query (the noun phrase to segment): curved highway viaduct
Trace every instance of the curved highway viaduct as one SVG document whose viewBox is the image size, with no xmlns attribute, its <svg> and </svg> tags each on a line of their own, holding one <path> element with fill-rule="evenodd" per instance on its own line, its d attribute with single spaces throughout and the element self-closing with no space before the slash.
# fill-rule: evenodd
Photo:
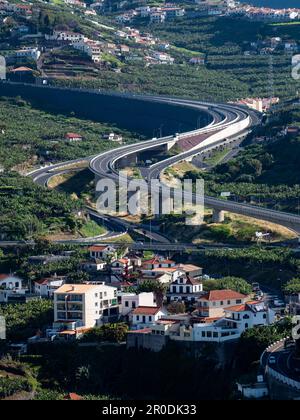
<svg viewBox="0 0 300 420">
<path fill-rule="evenodd" d="M 168 167 L 183 160 L 188 160 L 195 156 L 204 152 L 230 143 L 251 131 L 252 127 L 260 123 L 260 116 L 255 112 L 239 106 L 226 104 L 219 104 L 162 97 L 135 95 L 127 95 L 137 100 L 150 101 L 154 104 L 161 102 L 176 106 L 182 106 L 206 112 L 211 116 L 211 121 L 206 127 L 188 132 L 161 138 L 154 138 L 150 140 L 123 146 L 100 154 L 96 156 L 80 159 L 74 161 L 56 165 L 36 171 L 31 175 L 36 182 L 42 182 L 49 177 L 49 171 L 64 171 L 67 164 L 82 161 L 89 161 L 91 171 L 95 174 L 97 180 L 105 177 L 117 180 L 118 176 L 118 167 L 123 159 L 134 158 L 138 153 L 163 147 L 168 149 L 178 142 L 189 142 L 190 146 L 188 150 L 168 159 L 142 169 L 143 176 L 148 181 L 159 178 L 162 172 Z M 268 209 L 261 207 L 205 196 L 204 200 L 206 206 L 214 210 L 215 221 L 222 221 L 224 216 L 223 212 L 226 211 L 267 221 L 281 225 L 300 233 L 300 216 Z"/>
</svg>

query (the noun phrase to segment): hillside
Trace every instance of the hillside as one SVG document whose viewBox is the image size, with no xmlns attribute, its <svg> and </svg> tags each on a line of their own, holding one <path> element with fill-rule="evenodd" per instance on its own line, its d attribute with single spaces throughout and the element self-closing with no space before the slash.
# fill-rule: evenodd
<svg viewBox="0 0 300 420">
<path fill-rule="evenodd" d="M 223 16 L 199 16 L 196 7 L 187 2 L 180 2 L 178 6 L 187 10 L 184 16 L 156 23 L 142 17 L 139 11 L 139 3 L 135 1 L 120 2 L 104 0 L 101 6 L 85 9 L 60 2 L 44 3 L 33 1 L 31 12 L 27 19 L 15 12 L 2 26 L 0 32 L 0 53 L 6 56 L 10 71 L 19 65 L 26 65 L 33 69 L 36 75 L 48 78 L 48 82 L 61 85 L 99 88 L 111 90 L 141 92 L 226 101 L 251 96 L 269 96 L 271 82 L 267 76 L 270 69 L 270 56 L 273 56 L 273 73 L 270 78 L 274 78 L 275 94 L 283 98 L 293 97 L 299 83 L 291 78 L 291 55 L 296 52 L 300 42 L 299 25 L 279 25 Z M 20 60 L 16 56 L 16 51 L 23 47 L 39 47 L 41 55 L 37 60 L 32 57 Z M 54 37 L 55 31 L 74 33 L 78 41 L 67 42 Z M 26 35 L 18 33 L 20 25 L 26 26 Z M 150 6 L 163 5 L 162 2 L 147 2 Z M 80 40 L 80 36 L 85 37 L 86 41 Z"/>
</svg>

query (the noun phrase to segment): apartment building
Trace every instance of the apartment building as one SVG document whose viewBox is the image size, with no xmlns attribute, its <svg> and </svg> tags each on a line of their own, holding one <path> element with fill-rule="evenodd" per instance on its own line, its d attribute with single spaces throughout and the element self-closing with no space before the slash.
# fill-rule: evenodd
<svg viewBox="0 0 300 420">
<path fill-rule="evenodd" d="M 97 283 L 93 284 L 89 283 L 87 284 L 66 284 L 64 285 L 54 292 L 54 323 L 67 322 L 76 322 L 77 327 L 81 327 L 90 328 L 100 324 L 109 316 L 114 316 L 118 314 L 117 288 L 105 285 L 104 283 Z"/>
</svg>

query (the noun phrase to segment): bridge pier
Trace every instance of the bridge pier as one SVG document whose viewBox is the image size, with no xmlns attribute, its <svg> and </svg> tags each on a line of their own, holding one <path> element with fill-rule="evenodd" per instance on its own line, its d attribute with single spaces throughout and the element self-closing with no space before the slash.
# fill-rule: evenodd
<svg viewBox="0 0 300 420">
<path fill-rule="evenodd" d="M 223 223 L 225 219 L 225 212 L 223 210 L 213 209 L 213 213 L 212 218 L 213 223 Z"/>
</svg>

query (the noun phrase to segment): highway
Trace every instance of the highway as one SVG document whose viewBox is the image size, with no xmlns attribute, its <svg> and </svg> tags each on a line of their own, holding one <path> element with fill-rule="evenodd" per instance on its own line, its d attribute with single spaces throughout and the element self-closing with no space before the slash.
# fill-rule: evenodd
<svg viewBox="0 0 300 420">
<path fill-rule="evenodd" d="M 152 102 L 154 107 L 157 101 L 179 106 L 189 107 L 210 114 L 210 123 L 205 127 L 188 132 L 160 138 L 155 138 L 124 146 L 104 152 L 98 155 L 59 164 L 46 168 L 42 168 L 30 174 L 36 183 L 45 185 L 53 174 L 67 172 L 66 165 L 82 162 L 89 162 L 89 167 L 99 180 L 104 177 L 116 180 L 119 176 L 117 166 L 120 159 L 162 146 L 174 145 L 178 141 L 188 141 L 192 147 L 188 150 L 143 169 L 143 176 L 149 181 L 159 178 L 165 169 L 185 159 L 190 159 L 198 154 L 230 143 L 240 136 L 245 136 L 256 125 L 260 123 L 260 118 L 257 113 L 240 106 L 225 104 L 218 104 L 196 101 L 192 101 L 173 98 L 139 95 L 129 95 L 129 97 Z M 300 234 L 300 216 L 251 205 L 208 196 L 204 196 L 205 207 L 220 211 L 225 211 L 275 223 L 289 228 Z"/>
</svg>

